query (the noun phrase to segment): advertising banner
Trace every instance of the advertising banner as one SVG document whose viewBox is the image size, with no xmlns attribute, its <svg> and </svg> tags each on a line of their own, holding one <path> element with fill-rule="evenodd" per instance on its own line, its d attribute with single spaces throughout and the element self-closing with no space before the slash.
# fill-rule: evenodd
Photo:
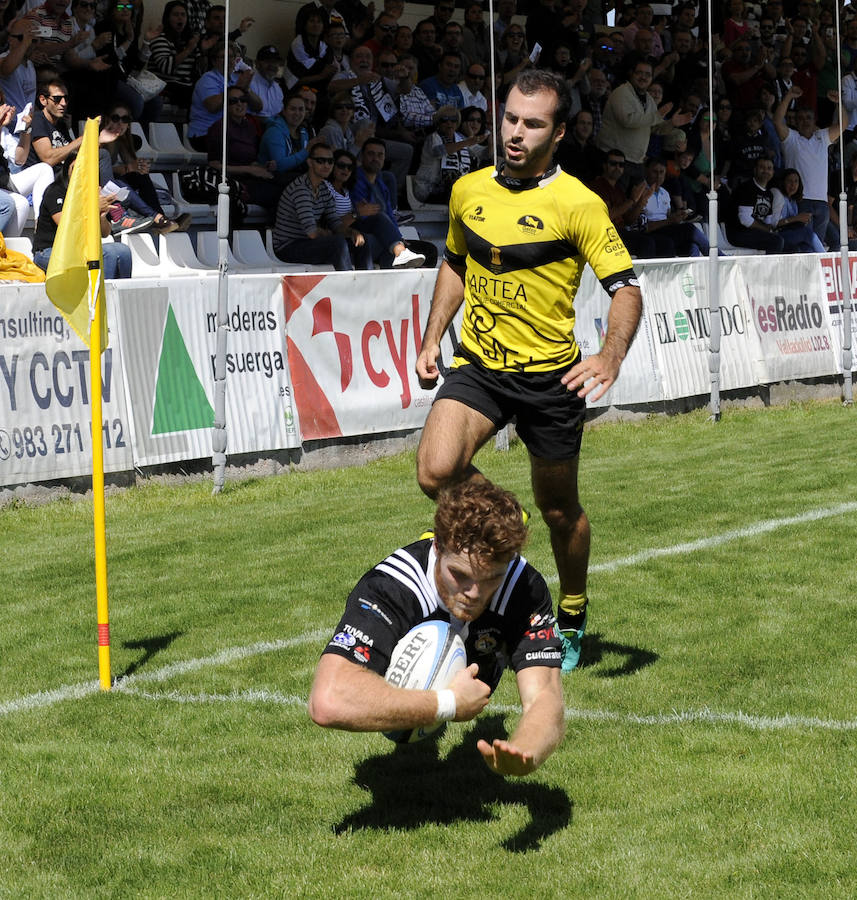
<svg viewBox="0 0 857 900">
<path fill-rule="evenodd" d="M 294 275 L 284 275 L 282 296 L 287 326 L 288 357 L 301 437 L 308 440 L 418 428 L 422 426 L 432 401 L 433 391 L 421 390 L 414 371 L 437 274 L 435 270 L 414 269 L 403 272 L 384 271 Z M 442 343 L 443 360 L 448 364 L 452 356 L 452 341 L 447 334 Z"/>
<path fill-rule="evenodd" d="M 844 319 L 843 313 L 841 267 L 841 255 L 818 256 L 822 282 L 822 295 L 827 301 L 831 339 L 833 343 L 836 362 L 836 372 L 842 374 L 842 350 Z M 851 333 L 852 371 L 857 370 L 857 315 L 857 301 L 851 299 Z M 857 254 L 851 252 L 849 259 L 850 289 L 853 298 L 857 289 Z"/>
<path fill-rule="evenodd" d="M 217 284 L 212 279 L 149 282 L 123 285 L 117 310 L 119 340 L 122 345 L 135 465 L 144 466 L 179 460 L 205 458 L 211 456 L 214 415 L 214 370 L 217 329 Z M 278 276 L 234 276 L 229 278 L 226 397 L 227 454 L 234 454 L 300 446 L 292 405 L 285 345 L 285 327 Z"/>
<path fill-rule="evenodd" d="M 709 272 L 707 259 L 694 262 L 667 263 L 641 268 L 644 294 L 644 315 L 649 319 L 665 400 L 710 393 L 709 357 L 711 331 L 708 286 Z M 743 287 L 735 272 L 731 261 L 720 260 L 719 265 L 720 371 L 721 389 L 733 389 L 755 384 L 755 377 L 747 346 L 747 319 L 739 288 Z"/>
<path fill-rule="evenodd" d="M 840 369 L 835 356 L 835 344 L 830 331 L 827 298 L 822 296 L 818 270 L 818 260 L 814 254 L 794 254 L 778 258 L 775 265 L 763 256 L 749 256 L 730 261 L 740 271 L 753 332 L 758 339 L 762 368 L 755 383 L 772 383 L 780 381 L 829 375 Z"/>
<path fill-rule="evenodd" d="M 661 401 L 663 397 L 659 374 L 657 368 L 650 322 L 644 311 L 636 336 L 622 365 L 618 380 L 598 402 L 587 401 L 589 406 L 597 408 L 613 405 L 619 406 Z M 607 329 L 610 298 L 588 265 L 582 274 L 580 286 L 575 299 L 575 335 L 583 357 L 594 355 L 602 348 Z M 641 282 L 645 310 L 647 295 L 645 268 L 635 266 Z"/>
<path fill-rule="evenodd" d="M 0 321 L 0 484 L 5 485 L 88 475 L 92 473 L 92 428 L 89 351 L 46 296 L 43 285 L 4 285 Z M 115 291 L 112 284 L 107 285 L 109 345 L 102 357 L 102 430 L 105 472 L 128 470 L 131 466 L 131 440 L 125 402 L 122 359 L 112 310 Z"/>
</svg>

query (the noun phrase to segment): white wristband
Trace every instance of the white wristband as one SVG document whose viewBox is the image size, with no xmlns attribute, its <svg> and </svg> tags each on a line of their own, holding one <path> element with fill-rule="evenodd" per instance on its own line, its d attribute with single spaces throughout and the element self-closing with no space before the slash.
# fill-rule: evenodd
<svg viewBox="0 0 857 900">
<path fill-rule="evenodd" d="M 456 700 L 454 692 L 449 689 L 437 691 L 437 713 L 436 720 L 440 722 L 453 720 L 456 714 Z"/>
</svg>

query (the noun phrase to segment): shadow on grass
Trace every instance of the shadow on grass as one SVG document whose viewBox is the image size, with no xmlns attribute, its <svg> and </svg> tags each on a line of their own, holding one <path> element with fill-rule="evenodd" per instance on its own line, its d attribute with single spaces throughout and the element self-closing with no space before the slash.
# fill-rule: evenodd
<svg viewBox="0 0 857 900">
<path fill-rule="evenodd" d="M 139 649 L 146 651 L 138 660 L 130 664 L 122 674 L 118 677 L 122 678 L 127 677 L 146 665 L 158 653 L 164 650 L 176 639 L 183 636 L 184 632 L 177 631 L 154 637 L 122 642 L 123 648 L 132 650 Z"/>
<path fill-rule="evenodd" d="M 527 807 L 530 823 L 502 843 L 503 848 L 511 852 L 525 852 L 537 849 L 545 838 L 571 824 L 573 803 L 564 791 L 534 781 L 500 777 L 488 769 L 476 747 L 477 739 L 492 740 L 506 735 L 503 715 L 488 715 L 481 718 L 444 759 L 439 758 L 437 741 L 427 740 L 416 744 L 396 746 L 391 752 L 364 760 L 355 767 L 354 783 L 373 795 L 367 805 L 346 817 L 333 827 L 336 834 L 362 829 L 416 829 L 428 824 L 449 825 L 458 822 L 488 822 L 500 817 L 497 804 L 511 804 Z"/>
<path fill-rule="evenodd" d="M 580 668 L 590 668 L 600 664 L 608 656 L 626 657 L 622 665 L 615 665 L 602 671 L 592 673 L 595 677 L 608 678 L 630 675 L 639 670 L 656 662 L 659 658 L 657 653 L 634 646 L 604 640 L 598 632 L 586 634 L 582 642 Z"/>
</svg>

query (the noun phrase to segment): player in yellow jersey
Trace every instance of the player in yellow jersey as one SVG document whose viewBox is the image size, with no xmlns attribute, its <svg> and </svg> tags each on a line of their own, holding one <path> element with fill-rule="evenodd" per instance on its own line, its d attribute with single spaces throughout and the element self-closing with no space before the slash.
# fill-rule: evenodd
<svg viewBox="0 0 857 900">
<path fill-rule="evenodd" d="M 564 639 L 564 672 L 576 667 L 587 616 L 586 585 L 591 527 L 578 498 L 577 473 L 587 395 L 597 401 L 615 381 L 641 318 L 642 298 L 630 258 L 600 198 L 553 164 L 553 154 L 564 133 L 570 98 L 564 80 L 550 72 L 523 70 L 508 95 L 500 134 L 505 160 L 497 169 L 483 169 L 460 178 L 453 187 L 445 258 L 440 268 L 416 372 L 424 388 L 434 387 L 439 375 L 440 340 L 463 301 L 465 305 L 460 346 L 428 417 L 417 454 L 418 482 L 431 498 L 446 484 L 482 475 L 471 463 L 475 452 L 512 418 L 530 454 L 534 498 L 548 527 L 560 581 L 558 624 Z M 589 263 L 611 297 L 607 331 L 601 352 L 582 360 L 574 335 L 574 298 L 585 263 Z"/>
</svg>

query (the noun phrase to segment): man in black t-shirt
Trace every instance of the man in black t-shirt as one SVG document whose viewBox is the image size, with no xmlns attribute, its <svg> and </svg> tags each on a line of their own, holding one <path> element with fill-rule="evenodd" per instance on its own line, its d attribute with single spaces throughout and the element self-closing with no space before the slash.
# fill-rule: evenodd
<svg viewBox="0 0 857 900">
<path fill-rule="evenodd" d="M 773 221 L 773 192 L 767 187 L 774 174 L 773 162 L 766 158 L 760 158 L 755 163 L 753 179 L 740 184 L 733 196 L 734 212 L 733 221 L 726 224 L 726 232 L 729 240 L 735 247 L 745 247 L 763 251 L 767 254 L 783 253 L 784 244 L 783 237 L 779 234 Z"/>
<path fill-rule="evenodd" d="M 442 492 L 438 500 L 434 534 L 396 551 L 362 577 L 347 600 L 345 612 L 317 667 L 309 702 L 310 717 L 319 725 L 353 731 L 386 731 L 424 727 L 446 720 L 470 721 L 484 709 L 506 666 L 514 670 L 524 713 L 509 740 L 479 741 L 477 747 L 489 768 L 503 775 L 525 775 L 537 769 L 561 742 L 564 732 L 563 696 L 560 677 L 561 651 L 550 594 L 542 576 L 518 554 L 527 535 L 520 506 L 512 495 L 483 479 L 459 484 Z M 384 678 L 394 646 L 414 626 L 433 619 L 450 623 L 465 643 L 468 664 L 444 690 L 407 690 L 388 683 Z"/>
</svg>

